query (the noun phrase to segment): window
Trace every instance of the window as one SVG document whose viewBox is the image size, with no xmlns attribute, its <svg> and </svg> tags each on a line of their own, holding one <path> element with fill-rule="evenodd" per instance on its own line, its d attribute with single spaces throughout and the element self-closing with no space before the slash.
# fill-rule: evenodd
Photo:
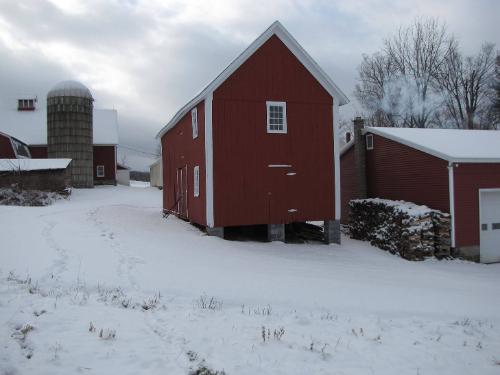
<svg viewBox="0 0 500 375">
<path fill-rule="evenodd" d="M 18 110 L 22 110 L 20 111 L 27 110 L 34 110 L 35 108 L 36 98 L 34 99 L 18 99 Z"/>
<path fill-rule="evenodd" d="M 105 177 L 105 170 L 104 165 L 98 165 L 96 169 L 96 176 L 99 177 Z"/>
<path fill-rule="evenodd" d="M 374 145 L 373 142 L 373 136 L 372 134 L 368 134 L 366 137 L 366 149 L 369 150 L 373 150 Z"/>
<path fill-rule="evenodd" d="M 199 166 L 195 166 L 194 169 L 194 185 L 193 183 L 194 189 L 194 197 L 199 197 L 199 182 L 200 178 L 199 171 Z"/>
<path fill-rule="evenodd" d="M 31 156 L 29 149 L 27 145 L 17 140 L 18 139 L 11 138 L 11 141 L 15 151 L 17 158 L 30 158 Z"/>
<path fill-rule="evenodd" d="M 193 139 L 197 138 L 198 136 L 198 127 L 197 112 L 197 108 L 193 108 L 191 112 L 192 126 L 192 135 Z"/>
<path fill-rule="evenodd" d="M 286 108 L 286 102 L 273 102 L 270 101 L 266 102 L 267 110 L 267 133 L 287 133 Z"/>
</svg>

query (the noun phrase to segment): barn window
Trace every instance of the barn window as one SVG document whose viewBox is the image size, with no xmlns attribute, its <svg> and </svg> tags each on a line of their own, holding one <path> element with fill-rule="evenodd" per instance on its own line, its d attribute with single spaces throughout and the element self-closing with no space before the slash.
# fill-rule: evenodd
<svg viewBox="0 0 500 375">
<path fill-rule="evenodd" d="M 369 150 L 373 150 L 374 145 L 373 140 L 373 136 L 374 135 L 370 134 L 366 136 L 366 149 Z"/>
<path fill-rule="evenodd" d="M 280 102 L 266 101 L 267 111 L 267 133 L 287 133 L 286 107 L 286 102 Z"/>
<path fill-rule="evenodd" d="M 96 176 L 99 177 L 104 177 L 105 175 L 105 169 L 104 165 L 98 165 L 96 169 Z"/>
<path fill-rule="evenodd" d="M 197 112 L 197 108 L 193 108 L 191 112 L 192 126 L 192 135 L 193 139 L 194 139 L 198 137 L 198 125 Z"/>
<path fill-rule="evenodd" d="M 199 183 L 200 177 L 199 170 L 199 166 L 195 166 L 194 169 L 194 184 L 193 182 L 194 190 L 194 197 L 198 197 L 199 195 Z"/>
</svg>

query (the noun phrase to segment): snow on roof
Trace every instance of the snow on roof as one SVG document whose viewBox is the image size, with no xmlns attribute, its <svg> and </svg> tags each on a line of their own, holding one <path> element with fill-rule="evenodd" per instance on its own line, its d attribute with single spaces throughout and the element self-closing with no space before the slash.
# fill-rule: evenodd
<svg viewBox="0 0 500 375">
<path fill-rule="evenodd" d="M 18 139 L 29 145 L 47 145 L 47 116 L 45 107 L 31 111 L 19 111 L 14 106 L 11 108 L 0 108 L 0 131 Z M 118 144 L 118 130 L 117 111 L 110 109 L 94 109 L 93 114 L 93 143 L 96 145 L 114 145 Z"/>
<path fill-rule="evenodd" d="M 285 28 L 279 21 L 276 21 L 266 30 L 222 71 L 218 76 L 196 95 L 193 99 L 183 106 L 165 126 L 161 129 L 155 138 L 160 138 L 164 134 L 174 127 L 181 118 L 196 105 L 208 97 L 230 76 L 270 38 L 274 35 L 278 37 L 305 67 L 318 81 L 330 95 L 338 100 L 340 106 L 350 103 L 347 97 L 333 81 Z"/>
<path fill-rule="evenodd" d="M 64 169 L 68 166 L 72 159 L 63 158 L 59 159 L 32 159 L 25 158 L 21 159 L 0 159 L 0 171 L 4 172 L 9 171 L 22 171 L 45 170 L 53 170 Z"/>
<path fill-rule="evenodd" d="M 390 139 L 451 162 L 500 162 L 500 131 L 490 130 L 435 129 L 431 128 L 397 128 L 369 127 L 363 132 L 372 133 Z"/>
<path fill-rule="evenodd" d="M 90 90 L 86 86 L 81 83 L 77 81 L 71 80 L 68 80 L 57 83 L 48 93 L 47 98 L 63 96 L 83 97 L 84 98 L 93 99 Z"/>
</svg>

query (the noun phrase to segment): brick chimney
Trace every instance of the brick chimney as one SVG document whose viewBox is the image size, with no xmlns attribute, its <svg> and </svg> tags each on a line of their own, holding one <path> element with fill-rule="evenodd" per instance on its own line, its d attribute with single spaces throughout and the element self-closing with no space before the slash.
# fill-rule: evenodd
<svg viewBox="0 0 500 375">
<path fill-rule="evenodd" d="M 364 127 L 364 119 L 360 117 L 356 117 L 353 121 L 354 133 L 354 144 L 355 160 L 356 174 L 358 190 L 358 198 L 367 198 L 367 190 L 366 167 L 366 156 L 365 137 L 362 132 Z"/>
</svg>

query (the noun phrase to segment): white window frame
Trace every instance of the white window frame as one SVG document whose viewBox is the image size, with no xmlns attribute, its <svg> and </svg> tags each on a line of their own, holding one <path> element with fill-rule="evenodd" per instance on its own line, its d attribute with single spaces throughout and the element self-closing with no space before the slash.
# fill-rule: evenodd
<svg viewBox="0 0 500 375">
<path fill-rule="evenodd" d="M 267 115 L 267 133 L 271 133 L 286 134 L 287 132 L 287 119 L 286 106 L 286 102 L 270 101 L 266 101 Z M 282 107 L 283 111 L 283 129 L 281 130 L 271 130 L 270 125 L 270 110 L 271 106 L 277 106 Z"/>
<path fill-rule="evenodd" d="M 199 197 L 200 189 L 200 174 L 199 167 L 198 165 L 193 168 L 193 177 L 194 181 L 193 182 L 193 191 L 194 197 Z"/>
<path fill-rule="evenodd" d="M 96 168 L 96 177 L 101 177 L 99 178 L 105 177 L 105 166 L 103 165 L 97 165 Z"/>
<path fill-rule="evenodd" d="M 198 136 L 198 124 L 197 109 L 196 107 L 191 110 L 192 129 L 192 135 L 193 139 L 197 138 Z"/>
<path fill-rule="evenodd" d="M 373 150 L 374 146 L 374 141 L 373 136 L 372 134 L 368 134 L 367 136 L 366 134 L 366 149 L 369 150 Z"/>
</svg>

